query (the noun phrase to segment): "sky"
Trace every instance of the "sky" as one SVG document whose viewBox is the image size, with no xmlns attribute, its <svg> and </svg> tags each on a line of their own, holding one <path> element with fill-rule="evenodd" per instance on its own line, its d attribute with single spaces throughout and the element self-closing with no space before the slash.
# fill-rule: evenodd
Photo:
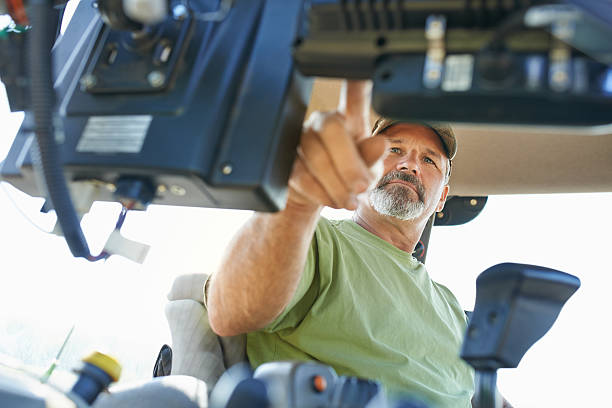
<svg viewBox="0 0 612 408">
<path fill-rule="evenodd" d="M 115 256 L 105 262 L 91 263 L 71 257 L 63 238 L 45 232 L 53 229 L 55 215 L 39 213 L 43 199 L 28 196 L 3 181 L 0 185 L 0 213 L 2 229 L 0 236 L 0 352 L 39 369 L 48 367 L 73 324 L 75 329 L 60 363 L 60 372 L 69 372 L 85 354 L 94 349 L 107 351 L 118 358 L 124 369 L 122 383 L 150 378 L 155 358 L 162 344 L 172 344 L 164 313 L 167 293 L 174 278 L 180 274 L 215 271 L 228 240 L 252 213 L 247 211 L 176 207 L 152 205 L 146 212 L 130 212 L 121 231 L 126 237 L 152 246 L 143 265 Z M 583 285 L 564 307 L 552 329 L 528 351 L 517 369 L 501 370 L 498 382 L 501 392 L 518 408 L 552 406 L 556 407 L 599 406 L 606 400 L 610 377 L 612 333 L 608 299 L 612 285 L 610 261 L 610 244 L 612 193 L 491 197 L 482 213 L 473 221 L 460 227 L 434 227 L 426 265 L 432 278 L 450 288 L 466 310 L 474 306 L 476 276 L 487 268 L 501 262 L 527 263 L 550 267 L 579 276 Z M 99 250 L 113 227 L 120 208 L 113 203 L 96 203 L 81 223 L 93 253 Z M 9 112 L 3 90 L 0 86 L 0 161 L 4 158 L 22 119 L 22 114 Z M 326 210 L 325 215 L 331 218 L 351 217 L 349 212 Z M 51 378 L 61 382 L 61 374 Z"/>
</svg>

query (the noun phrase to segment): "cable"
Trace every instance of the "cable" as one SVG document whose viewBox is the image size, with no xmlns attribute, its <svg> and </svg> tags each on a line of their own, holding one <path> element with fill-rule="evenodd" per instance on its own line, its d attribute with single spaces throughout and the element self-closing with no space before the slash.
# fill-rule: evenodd
<svg viewBox="0 0 612 408">
<path fill-rule="evenodd" d="M 5 182 L 0 182 L 0 188 L 4 193 L 13 206 L 23 217 L 26 220 L 37 229 L 42 232 L 48 234 L 52 233 L 52 231 L 45 230 L 34 222 L 19 206 L 5 186 Z M 120 231 L 126 218 L 128 212 L 135 206 L 136 202 L 133 200 L 122 206 L 120 213 L 116 222 L 114 230 Z M 105 260 L 113 254 L 104 250 L 97 255 L 89 255 L 86 259 L 92 262 L 101 260 Z"/>
<path fill-rule="evenodd" d="M 30 84 L 31 92 L 31 103 L 35 126 L 36 141 L 39 151 L 49 198 L 55 208 L 57 217 L 66 241 L 73 256 L 87 258 L 91 256 L 74 207 L 70 197 L 59 156 L 59 149 L 55 142 L 55 127 L 53 122 L 55 99 L 51 69 L 51 51 L 54 39 L 53 33 L 56 27 L 52 26 L 53 7 L 50 0 L 30 0 L 30 14 L 32 26 L 29 47 Z"/>
<path fill-rule="evenodd" d="M 26 12 L 26 8 L 23 0 L 7 0 L 6 3 L 7 9 L 8 7 L 9 14 L 15 23 L 22 26 L 29 26 L 29 20 Z"/>
<path fill-rule="evenodd" d="M 0 182 L 0 188 L 17 211 L 32 225 L 39 230 L 45 233 L 51 233 L 51 231 L 48 231 L 44 229 L 35 223 L 19 206 L 11 196 L 11 195 L 5 186 L 5 182 Z"/>
<path fill-rule="evenodd" d="M 128 211 L 132 209 L 136 203 L 135 201 L 129 201 L 126 206 L 122 204 L 122 208 L 117 220 L 114 231 L 120 231 L 121 228 L 125 220 Z M 103 249 L 98 255 L 94 256 L 90 254 L 86 259 L 92 262 L 102 260 L 106 260 L 113 254 Z"/>
</svg>

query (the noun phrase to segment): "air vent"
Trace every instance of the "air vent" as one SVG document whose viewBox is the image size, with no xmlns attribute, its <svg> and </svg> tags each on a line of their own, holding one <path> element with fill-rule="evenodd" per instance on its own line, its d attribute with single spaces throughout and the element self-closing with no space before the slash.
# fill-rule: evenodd
<svg viewBox="0 0 612 408">
<path fill-rule="evenodd" d="M 488 28 L 498 25 L 503 19 L 532 5 L 535 0 L 335 0 L 312 0 L 310 14 L 310 29 L 311 33 L 366 31 L 384 31 L 405 30 L 425 27 L 426 18 L 432 14 L 442 14 L 446 16 L 448 28 Z"/>
</svg>

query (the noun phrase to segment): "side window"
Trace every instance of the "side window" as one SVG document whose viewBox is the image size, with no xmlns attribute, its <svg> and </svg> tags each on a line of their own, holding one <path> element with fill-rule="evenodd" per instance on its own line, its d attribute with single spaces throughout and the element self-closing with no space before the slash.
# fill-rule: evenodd
<svg viewBox="0 0 612 408">
<path fill-rule="evenodd" d="M 607 323 L 610 319 L 606 302 L 612 282 L 609 270 L 609 245 L 607 237 L 612 229 L 612 218 L 601 214 L 601 208 L 612 208 L 612 193 L 599 194 L 565 194 L 522 196 L 490 196 L 482 213 L 470 223 L 454 227 L 435 227 L 432 232 L 427 259 L 427 267 L 433 279 L 445 285 L 454 292 L 465 310 L 473 310 L 476 292 L 475 280 L 480 273 L 489 267 L 502 262 L 513 262 L 540 265 L 560 270 L 578 276 L 581 280 L 581 287 L 566 304 L 550 331 L 527 352 L 516 369 L 502 370 L 498 373 L 498 385 L 503 395 L 515 406 L 572 406 L 585 404 L 585 398 L 595 406 L 604 396 L 605 383 L 607 369 L 612 363 L 612 356 L 608 351 L 612 338 L 612 331 Z M 559 394 L 559 389 L 572 390 Z M 582 373 L 582 375 L 568 375 L 568 373 Z"/>
</svg>

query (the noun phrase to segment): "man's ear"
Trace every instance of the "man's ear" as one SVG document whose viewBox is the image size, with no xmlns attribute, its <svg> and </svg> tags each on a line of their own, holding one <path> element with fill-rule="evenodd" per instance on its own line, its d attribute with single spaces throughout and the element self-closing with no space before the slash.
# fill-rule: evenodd
<svg viewBox="0 0 612 408">
<path fill-rule="evenodd" d="M 440 212 L 444 207 L 448 194 L 449 190 L 449 186 L 447 185 L 445 185 L 442 190 L 440 198 L 436 208 L 436 212 Z"/>
</svg>

